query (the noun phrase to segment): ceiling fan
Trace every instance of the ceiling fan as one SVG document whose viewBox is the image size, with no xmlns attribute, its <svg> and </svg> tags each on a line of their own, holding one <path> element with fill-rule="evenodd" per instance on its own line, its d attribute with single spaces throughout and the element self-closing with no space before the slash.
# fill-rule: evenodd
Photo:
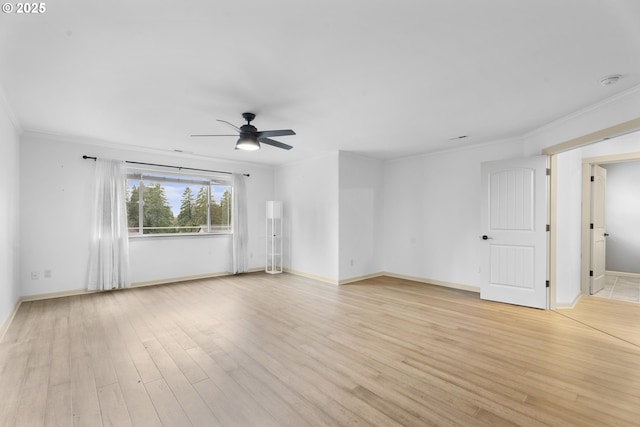
<svg viewBox="0 0 640 427">
<path fill-rule="evenodd" d="M 236 149 L 251 151 L 260 149 L 260 143 L 262 143 L 286 150 L 289 150 L 294 147 L 269 138 L 276 136 L 280 136 L 297 135 L 292 129 L 282 130 L 275 130 L 259 131 L 250 123 L 256 118 L 254 113 L 245 112 L 241 116 L 248 122 L 239 128 L 232 124 L 226 121 L 217 119 L 217 121 L 224 123 L 230 126 L 239 133 L 239 138 L 236 144 Z M 230 136 L 236 135 L 218 135 L 196 134 L 190 137 L 207 137 Z"/>
</svg>

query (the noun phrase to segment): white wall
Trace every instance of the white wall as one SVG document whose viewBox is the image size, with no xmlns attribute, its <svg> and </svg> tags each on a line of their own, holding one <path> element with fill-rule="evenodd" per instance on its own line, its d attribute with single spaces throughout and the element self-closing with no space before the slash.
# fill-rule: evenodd
<svg viewBox="0 0 640 427">
<path fill-rule="evenodd" d="M 22 196 L 20 205 L 21 221 L 21 252 L 20 275 L 22 296 L 77 290 L 86 288 L 94 168 L 96 163 L 81 158 L 83 154 L 101 157 L 235 172 L 250 173 L 251 177 L 247 179 L 250 268 L 264 267 L 264 201 L 273 199 L 273 168 L 239 163 L 216 161 L 146 152 L 137 152 L 114 146 L 92 144 L 79 144 L 75 141 L 43 135 L 28 133 L 21 137 L 21 162 L 20 177 Z M 230 270 L 231 236 L 180 236 L 171 238 L 163 237 L 146 237 L 129 240 L 132 282 L 150 282 L 204 275 L 225 273 Z M 44 270 L 51 270 L 52 278 L 44 278 Z M 30 272 L 38 272 L 39 278 L 32 281 Z"/>
<path fill-rule="evenodd" d="M 486 161 L 522 157 L 522 145 L 516 141 L 496 144 L 462 150 L 413 157 L 385 162 L 384 167 L 384 231 L 383 270 L 393 274 L 476 287 L 480 286 L 480 264 L 481 236 L 480 211 L 481 200 L 480 163 Z"/>
<path fill-rule="evenodd" d="M 603 165 L 607 170 L 607 180 L 605 210 L 606 226 L 609 237 L 607 238 L 606 269 L 610 271 L 626 272 L 640 274 L 640 162 L 635 161 Z"/>
<path fill-rule="evenodd" d="M 381 271 L 380 254 L 382 238 L 383 220 L 383 191 L 382 180 L 383 170 L 381 161 L 344 152 L 340 152 L 339 157 L 339 277 L 342 282 L 365 276 L 376 274 Z"/>
<path fill-rule="evenodd" d="M 19 261 L 19 186 L 19 138 L 17 132 L 3 103 L 0 101 L 0 328 L 7 319 L 20 296 L 18 265 Z"/>
<path fill-rule="evenodd" d="M 557 159 L 557 214 L 556 287 L 556 300 L 559 306 L 571 305 L 581 292 L 580 274 L 581 264 L 581 199 L 582 177 L 582 154 L 580 149 L 558 154 Z"/>
<path fill-rule="evenodd" d="M 280 166 L 275 170 L 275 200 L 283 200 L 284 264 L 285 269 L 313 276 L 335 283 L 339 281 L 339 241 L 338 237 L 339 223 L 339 153 L 335 152 L 330 154 Z"/>
</svg>

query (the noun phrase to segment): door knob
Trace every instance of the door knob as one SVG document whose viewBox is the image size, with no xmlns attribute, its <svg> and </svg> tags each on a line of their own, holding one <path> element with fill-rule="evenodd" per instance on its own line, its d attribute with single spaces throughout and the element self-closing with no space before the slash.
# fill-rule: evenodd
<svg viewBox="0 0 640 427">
<path fill-rule="evenodd" d="M 608 237 L 609 235 L 609 233 L 604 233 L 604 237 Z"/>
</svg>

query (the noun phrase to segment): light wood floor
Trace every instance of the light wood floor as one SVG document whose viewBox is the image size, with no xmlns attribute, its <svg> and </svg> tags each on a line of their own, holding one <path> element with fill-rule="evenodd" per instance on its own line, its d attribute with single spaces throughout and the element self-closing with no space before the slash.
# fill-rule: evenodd
<svg viewBox="0 0 640 427">
<path fill-rule="evenodd" d="M 0 346 L 0 426 L 271 426 L 504 426 L 611 426 L 640 425 L 640 305 L 585 297 L 576 309 L 553 312 L 480 301 L 477 294 L 388 278 L 372 279 L 359 284 L 337 287 L 286 274 L 275 276 L 256 274 L 23 303 Z"/>
</svg>

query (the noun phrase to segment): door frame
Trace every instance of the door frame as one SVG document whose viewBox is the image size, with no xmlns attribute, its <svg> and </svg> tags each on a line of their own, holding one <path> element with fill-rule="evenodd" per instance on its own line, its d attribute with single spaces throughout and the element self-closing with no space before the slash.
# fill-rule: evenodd
<svg viewBox="0 0 640 427">
<path fill-rule="evenodd" d="M 596 143 L 619 136 L 640 130 L 640 117 L 592 132 L 570 140 L 544 148 L 542 154 L 550 155 L 549 217 L 550 225 L 548 254 L 549 300 L 549 309 L 553 310 L 557 309 L 556 300 L 557 285 L 556 281 L 557 257 L 557 161 L 556 155 L 568 151 Z M 583 234 L 582 239 L 581 294 L 588 295 L 588 281 L 589 265 L 585 268 L 584 264 L 586 259 L 590 260 L 590 249 L 585 252 L 584 244 L 585 240 Z M 587 292 L 584 291 L 585 270 L 587 279 Z M 584 212 L 585 200 L 583 192 L 583 223 L 584 225 Z M 639 157 L 625 160 L 640 160 L 640 154 L 636 153 Z M 583 165 L 583 191 L 584 193 L 584 167 Z M 590 206 L 590 194 L 586 205 Z M 605 157 L 618 157 L 614 155 Z M 590 182 L 590 170 L 588 179 Z"/>
<path fill-rule="evenodd" d="M 588 296 L 590 292 L 590 278 L 589 273 L 591 269 L 591 244 L 590 240 L 591 204 L 591 183 L 590 178 L 593 165 L 599 165 L 624 162 L 627 161 L 636 161 L 640 160 L 640 152 L 625 153 L 585 158 L 582 159 L 582 206 L 581 235 L 581 293 Z"/>
</svg>

